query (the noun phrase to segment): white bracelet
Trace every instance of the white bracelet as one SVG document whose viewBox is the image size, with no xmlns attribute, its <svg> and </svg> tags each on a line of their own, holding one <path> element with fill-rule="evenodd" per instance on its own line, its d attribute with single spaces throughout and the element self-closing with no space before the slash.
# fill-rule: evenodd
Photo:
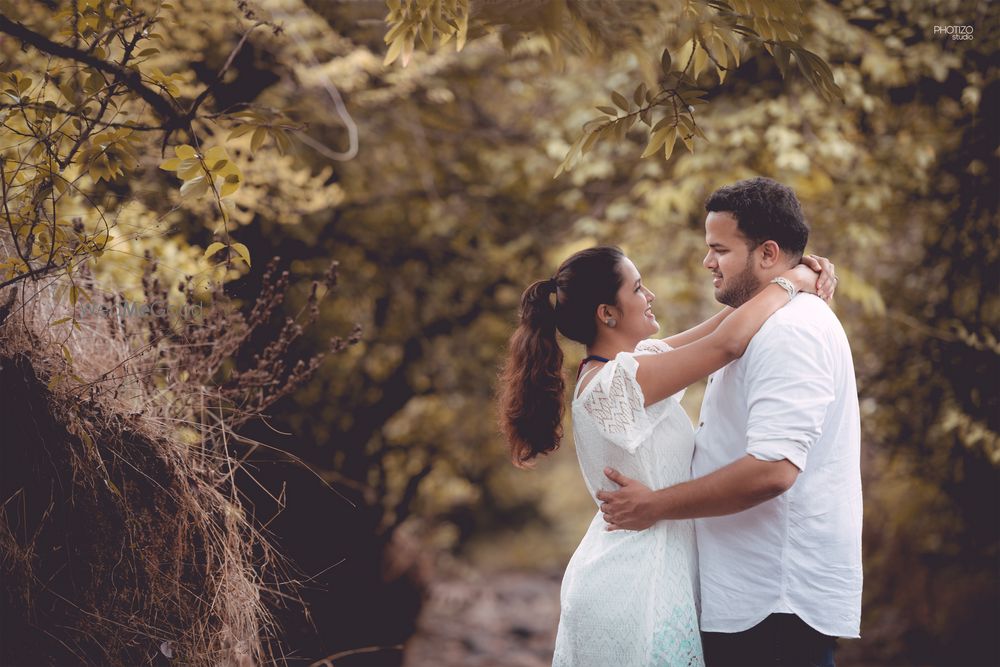
<svg viewBox="0 0 1000 667">
<path fill-rule="evenodd" d="M 788 294 L 790 302 L 798 292 L 798 289 L 793 284 L 793 283 L 783 276 L 778 276 L 769 282 L 776 284 L 785 289 Z"/>
</svg>

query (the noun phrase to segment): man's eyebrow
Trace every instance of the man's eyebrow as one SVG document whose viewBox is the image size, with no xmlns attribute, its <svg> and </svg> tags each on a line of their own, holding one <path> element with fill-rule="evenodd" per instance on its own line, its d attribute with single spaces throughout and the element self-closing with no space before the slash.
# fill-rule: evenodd
<svg viewBox="0 0 1000 667">
<path fill-rule="evenodd" d="M 726 247 L 723 243 L 714 242 L 708 244 L 710 248 L 724 248 Z"/>
</svg>

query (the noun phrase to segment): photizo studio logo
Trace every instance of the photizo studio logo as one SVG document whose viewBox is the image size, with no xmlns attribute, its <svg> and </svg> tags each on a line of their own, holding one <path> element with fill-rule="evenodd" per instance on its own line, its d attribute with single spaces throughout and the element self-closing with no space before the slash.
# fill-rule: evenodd
<svg viewBox="0 0 1000 667">
<path fill-rule="evenodd" d="M 935 25 L 933 28 L 933 34 L 936 36 L 946 36 L 956 41 L 966 41 L 974 39 L 974 26 L 970 25 Z"/>
</svg>

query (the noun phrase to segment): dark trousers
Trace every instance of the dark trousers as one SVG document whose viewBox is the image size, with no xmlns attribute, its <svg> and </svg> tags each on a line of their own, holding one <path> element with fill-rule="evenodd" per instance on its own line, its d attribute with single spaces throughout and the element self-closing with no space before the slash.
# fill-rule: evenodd
<svg viewBox="0 0 1000 667">
<path fill-rule="evenodd" d="M 757 625 L 743 632 L 733 633 L 705 632 L 701 634 L 706 667 L 753 667 L 762 666 L 803 667 L 834 667 L 834 653 L 836 638 L 819 633 L 794 614 L 784 613 L 774 613 Z"/>
</svg>

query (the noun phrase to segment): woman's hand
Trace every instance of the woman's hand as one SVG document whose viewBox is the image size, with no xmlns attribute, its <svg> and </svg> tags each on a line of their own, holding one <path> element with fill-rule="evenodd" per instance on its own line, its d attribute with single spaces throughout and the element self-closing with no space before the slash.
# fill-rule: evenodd
<svg viewBox="0 0 1000 667">
<path fill-rule="evenodd" d="M 837 278 L 834 271 L 834 264 L 825 258 L 814 255 L 809 255 L 802 258 L 802 263 L 784 274 L 799 290 L 818 295 L 826 301 L 832 298 L 836 288 Z"/>
<path fill-rule="evenodd" d="M 837 287 L 838 279 L 835 273 L 835 265 L 826 258 L 817 255 L 811 254 L 803 257 L 801 262 L 807 266 L 815 272 L 819 274 L 815 284 L 817 294 L 827 302 L 833 297 Z"/>
</svg>

